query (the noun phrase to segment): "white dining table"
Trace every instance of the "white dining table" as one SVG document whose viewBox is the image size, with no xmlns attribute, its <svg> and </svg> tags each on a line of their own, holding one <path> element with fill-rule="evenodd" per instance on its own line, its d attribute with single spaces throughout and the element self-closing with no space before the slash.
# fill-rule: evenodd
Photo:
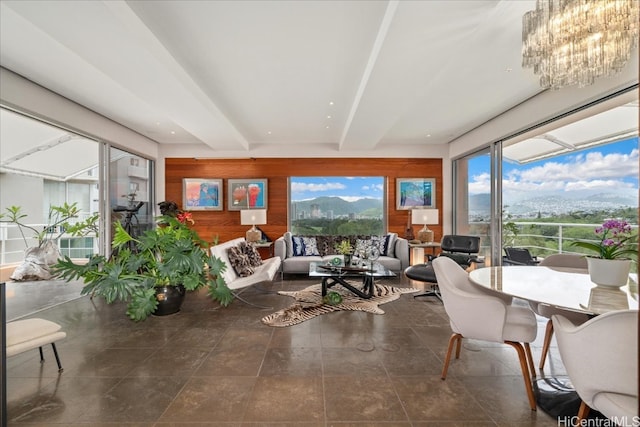
<svg viewBox="0 0 640 427">
<path fill-rule="evenodd" d="M 482 287 L 518 298 L 585 313 L 596 315 L 617 310 L 638 309 L 638 284 L 637 275 L 630 275 L 628 283 L 620 288 L 599 286 L 592 282 L 587 271 L 582 269 L 540 266 L 497 266 L 476 269 L 470 272 L 469 277 L 472 282 Z"/>
</svg>

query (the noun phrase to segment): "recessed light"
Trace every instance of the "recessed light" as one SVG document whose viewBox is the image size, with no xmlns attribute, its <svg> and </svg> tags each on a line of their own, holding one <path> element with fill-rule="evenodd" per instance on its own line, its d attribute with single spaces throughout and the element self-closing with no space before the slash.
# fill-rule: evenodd
<svg viewBox="0 0 640 427">
<path fill-rule="evenodd" d="M 327 119 L 331 119 L 333 117 L 331 115 L 327 115 Z"/>
<path fill-rule="evenodd" d="M 327 125 L 326 127 L 325 125 L 325 129 L 329 129 L 331 127 Z"/>
<path fill-rule="evenodd" d="M 331 101 L 330 100 L 329 105 L 334 105 L 334 103 L 335 102 Z"/>
<path fill-rule="evenodd" d="M 426 137 L 429 138 L 431 137 L 431 134 L 427 134 Z"/>
<path fill-rule="evenodd" d="M 270 135 L 273 133 L 271 131 L 267 131 L 267 134 Z"/>
<path fill-rule="evenodd" d="M 176 133 L 176 132 L 172 130 L 171 133 L 173 135 L 177 134 Z"/>
<path fill-rule="evenodd" d="M 511 72 L 513 69 L 511 67 L 507 67 L 505 70 L 505 72 Z"/>
</svg>

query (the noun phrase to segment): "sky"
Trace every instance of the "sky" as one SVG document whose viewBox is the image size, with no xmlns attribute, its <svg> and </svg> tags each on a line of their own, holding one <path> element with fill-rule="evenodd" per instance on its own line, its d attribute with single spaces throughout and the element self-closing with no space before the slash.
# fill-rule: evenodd
<svg viewBox="0 0 640 427">
<path fill-rule="evenodd" d="M 539 195 L 556 193 L 577 195 L 618 192 L 637 194 L 638 188 L 639 161 L 638 156 L 638 138 L 633 138 L 625 141 L 593 148 L 523 165 L 503 162 L 503 191 L 505 200 L 509 198 L 518 199 Z M 291 177 L 292 200 L 298 201 L 316 198 L 336 196 L 350 201 L 366 197 L 373 198 L 382 198 L 384 194 L 384 177 Z M 490 193 L 489 156 L 480 156 L 469 162 L 469 173 L 470 179 L 469 190 L 470 194 Z"/>
<path fill-rule="evenodd" d="M 639 160 L 638 155 L 638 137 L 628 140 L 575 152 L 552 158 L 522 165 L 503 162 L 503 192 L 505 197 L 525 197 L 532 194 L 577 194 L 621 192 L 629 193 L 638 191 Z M 472 160 L 469 165 L 469 194 L 490 193 L 489 159 L 487 155 Z"/>
<path fill-rule="evenodd" d="M 306 200 L 321 197 L 340 197 L 348 201 L 351 201 L 363 198 L 374 198 L 381 199 L 384 194 L 384 177 L 291 177 L 291 200 L 296 201 Z"/>
</svg>

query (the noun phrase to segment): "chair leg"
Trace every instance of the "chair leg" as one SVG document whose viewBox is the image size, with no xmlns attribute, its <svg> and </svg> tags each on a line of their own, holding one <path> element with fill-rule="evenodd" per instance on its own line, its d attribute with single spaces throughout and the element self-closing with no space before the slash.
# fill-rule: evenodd
<svg viewBox="0 0 640 427">
<path fill-rule="evenodd" d="M 62 368 L 60 360 L 55 343 L 51 343 L 54 354 L 58 367 L 58 371 L 59 373 L 63 372 L 63 368 Z"/>
<path fill-rule="evenodd" d="M 581 401 L 581 404 L 578 411 L 576 424 L 574 425 L 582 425 L 582 420 L 586 419 L 590 411 L 590 407 L 583 401 Z"/>
<path fill-rule="evenodd" d="M 444 380 L 446 379 L 447 372 L 454 344 L 457 344 L 456 354 L 456 358 L 459 358 L 460 347 L 460 343 L 462 338 L 462 334 L 454 333 L 450 338 L 446 355 L 442 372 L 441 379 Z"/>
<path fill-rule="evenodd" d="M 518 342 L 509 341 L 505 341 L 505 343 L 510 345 L 516 349 L 518 355 L 525 384 L 525 388 L 528 396 L 530 407 L 533 411 L 537 410 L 537 406 L 528 367 L 527 356 L 524 348 L 522 344 Z"/>
<path fill-rule="evenodd" d="M 45 362 L 43 355 L 43 352 L 42 347 L 37 348 L 39 349 L 40 361 L 41 364 Z"/>
<path fill-rule="evenodd" d="M 530 373 L 532 378 L 536 378 L 536 373 L 531 350 L 530 345 L 529 343 L 524 343 L 524 346 L 528 362 L 529 368 Z"/>
<path fill-rule="evenodd" d="M 542 351 L 541 357 L 539 365 L 539 369 L 542 371 L 544 368 L 546 358 L 548 354 L 551 341 L 553 334 L 553 324 L 550 318 L 547 323 L 546 328 Z"/>
<path fill-rule="evenodd" d="M 440 294 L 439 289 L 437 284 L 433 284 L 430 286 L 430 290 L 426 291 L 425 292 L 420 294 L 414 295 L 414 298 L 423 297 L 428 297 L 433 296 L 440 300 L 442 303 L 442 298 Z"/>
</svg>

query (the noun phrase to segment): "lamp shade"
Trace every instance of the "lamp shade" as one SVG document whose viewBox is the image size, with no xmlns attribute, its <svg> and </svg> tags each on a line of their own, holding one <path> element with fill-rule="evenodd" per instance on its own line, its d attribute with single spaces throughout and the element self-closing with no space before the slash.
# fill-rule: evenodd
<svg viewBox="0 0 640 427">
<path fill-rule="evenodd" d="M 267 216 L 266 209 L 251 209 L 249 210 L 241 210 L 241 225 L 261 225 L 267 223 Z"/>
<path fill-rule="evenodd" d="M 411 219 L 413 224 L 423 224 L 421 225 L 430 224 L 438 224 L 439 218 L 439 209 L 412 209 L 412 215 Z"/>
</svg>

